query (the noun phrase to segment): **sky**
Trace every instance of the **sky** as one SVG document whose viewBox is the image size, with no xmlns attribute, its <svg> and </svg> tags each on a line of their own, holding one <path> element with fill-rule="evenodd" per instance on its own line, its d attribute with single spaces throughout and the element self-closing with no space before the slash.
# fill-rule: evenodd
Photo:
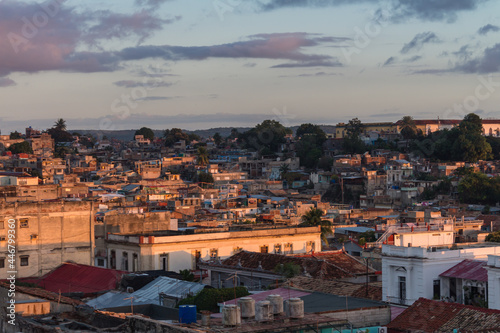
<svg viewBox="0 0 500 333">
<path fill-rule="evenodd" d="M 419 119 L 459 119 L 474 111 L 483 118 L 500 118 L 500 1 L 490 0 L 147 0 L 60 0 L 38 1 L 0 0 L 0 130 L 4 134 L 30 126 L 42 130 L 51 127 L 58 118 L 65 119 L 69 129 L 119 130 L 146 127 L 161 129 L 176 127 L 193 130 L 217 127 L 252 126 L 266 119 L 274 119 L 287 126 L 309 123 L 333 125 L 357 117 L 364 122 L 395 121 L 406 115 Z"/>
</svg>

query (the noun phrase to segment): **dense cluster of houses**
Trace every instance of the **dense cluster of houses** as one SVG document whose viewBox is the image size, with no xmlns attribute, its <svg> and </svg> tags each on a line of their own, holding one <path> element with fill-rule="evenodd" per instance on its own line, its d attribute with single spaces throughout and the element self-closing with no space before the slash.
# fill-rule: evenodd
<svg viewBox="0 0 500 333">
<path fill-rule="evenodd" d="M 194 146 L 182 140 L 167 148 L 161 140 L 150 140 L 139 134 L 130 142 L 102 139 L 89 148 L 76 136 L 67 146 L 79 153 L 60 156 L 50 135 L 28 127 L 22 138 L 0 137 L 0 280 L 7 280 L 10 271 L 16 271 L 17 326 L 12 328 L 3 312 L 0 327 L 2 332 L 54 332 L 62 330 L 188 332 L 265 332 L 296 331 L 431 332 L 472 331 L 500 329 L 500 244 L 486 241 L 486 235 L 500 230 L 500 208 L 477 206 L 459 203 L 454 193 L 442 194 L 431 200 L 422 201 L 421 194 L 447 176 L 455 186 L 460 179 L 453 171 L 464 166 L 489 175 L 499 175 L 500 161 L 440 163 L 390 150 L 376 149 L 361 155 L 335 155 L 335 142 L 343 137 L 343 124 L 339 125 L 325 146 L 331 148 L 332 163 L 327 171 L 304 171 L 298 157 L 288 154 L 265 158 L 234 145 L 216 146 L 213 138 L 201 139 L 205 147 L 214 148 L 204 164 Z M 179 307 L 181 301 L 205 290 L 244 287 L 251 295 L 218 302 L 222 314 L 195 314 L 195 320 L 179 323 L 185 308 Z M 325 233 L 320 225 L 305 224 L 302 216 L 317 208 L 332 233 Z M 11 268 L 7 254 L 10 220 L 15 220 L 16 258 Z M 398 125 L 373 124 L 378 136 L 398 135 Z M 33 153 L 11 153 L 8 149 L 11 145 L 27 141 Z M 7 302 L 9 284 L 0 281 L 0 297 Z M 454 313 L 435 321 L 438 311 Z M 235 321 L 227 314 L 240 305 Z M 430 123 L 422 125 L 426 132 L 436 130 Z M 285 145 L 293 148 L 294 138 L 289 136 Z M 247 317 L 247 302 L 256 311 Z M 201 181 L 201 174 L 208 175 L 209 181 Z M 454 125 L 441 121 L 437 126 Z"/>
</svg>

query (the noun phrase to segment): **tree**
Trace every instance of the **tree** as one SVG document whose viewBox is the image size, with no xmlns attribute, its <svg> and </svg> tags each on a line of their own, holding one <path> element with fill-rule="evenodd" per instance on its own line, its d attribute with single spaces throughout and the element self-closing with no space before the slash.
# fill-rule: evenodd
<svg viewBox="0 0 500 333">
<path fill-rule="evenodd" d="M 301 137 L 300 138 L 296 145 L 296 153 L 300 160 L 300 164 L 308 168 L 316 168 L 318 164 L 319 159 L 323 154 L 322 146 L 326 140 L 326 134 L 318 125 L 308 124 L 302 124 L 297 130 L 297 137 Z"/>
<path fill-rule="evenodd" d="M 286 175 L 290 170 L 290 168 L 289 164 L 284 163 L 282 164 L 281 164 L 279 169 L 280 173 L 280 178 L 283 179 L 284 179 Z"/>
<path fill-rule="evenodd" d="M 208 153 L 205 147 L 201 146 L 197 148 L 197 164 L 203 166 L 208 164 L 209 162 L 209 158 Z"/>
<path fill-rule="evenodd" d="M 417 128 L 414 120 L 413 117 L 409 116 L 404 116 L 398 123 L 400 130 L 401 134 L 405 140 L 414 139 L 417 135 Z"/>
<path fill-rule="evenodd" d="M 500 231 L 496 231 L 498 232 L 493 232 L 488 235 L 487 235 L 485 240 L 488 242 L 495 242 L 500 243 Z"/>
<path fill-rule="evenodd" d="M 212 175 L 212 174 L 205 172 L 200 172 L 198 175 L 198 182 L 203 183 L 214 183 L 214 179 Z"/>
<path fill-rule="evenodd" d="M 16 143 L 10 146 L 8 149 L 10 151 L 14 154 L 26 153 L 30 154 L 33 153 L 32 149 L 29 143 L 30 142 L 24 141 L 22 142 Z"/>
<path fill-rule="evenodd" d="M 179 273 L 182 276 L 181 279 L 182 280 L 191 282 L 195 280 L 195 276 L 194 275 L 189 269 L 183 269 L 185 270 L 180 270 Z"/>
<path fill-rule="evenodd" d="M 134 137 L 137 135 L 143 135 L 144 138 L 153 141 L 155 137 L 153 130 L 151 128 L 143 127 L 141 128 L 135 132 Z"/>
<path fill-rule="evenodd" d="M 495 205 L 500 199 L 500 177 L 494 177 L 490 178 L 484 174 L 480 173 L 472 173 L 462 178 L 458 186 L 458 191 L 460 200 L 462 203 Z"/>
<path fill-rule="evenodd" d="M 348 123 L 346 127 L 346 134 L 343 141 L 343 148 L 344 152 L 349 153 L 362 153 L 366 151 L 366 146 L 360 138 L 362 131 L 362 125 L 361 121 L 357 118 L 352 118 Z"/>
<path fill-rule="evenodd" d="M 301 225 L 308 226 L 321 226 L 321 238 L 325 244 L 328 244 L 327 236 L 332 234 L 332 224 L 329 220 L 324 220 L 321 218 L 323 215 L 323 211 L 319 209 L 315 208 L 312 208 L 301 217 L 302 221 Z"/>
<path fill-rule="evenodd" d="M 297 137 L 302 137 L 305 135 L 311 135 L 315 136 L 316 140 L 316 142 L 320 145 L 322 145 L 326 140 L 327 139 L 326 134 L 321 128 L 320 126 L 309 123 L 304 124 L 300 125 L 296 132 Z"/>
<path fill-rule="evenodd" d="M 281 145 L 286 142 L 285 137 L 286 135 L 291 133 L 291 131 L 275 120 L 266 120 L 259 124 L 253 128 L 239 135 L 239 139 L 246 148 L 254 149 L 264 155 L 278 152 Z"/>
<path fill-rule="evenodd" d="M 219 146 L 222 142 L 222 136 L 218 133 L 220 132 L 216 132 L 213 137 L 214 141 L 216 146 Z"/>
<path fill-rule="evenodd" d="M 169 147 L 173 147 L 173 145 L 177 142 L 181 140 L 185 140 L 187 144 L 188 143 L 190 142 L 188 134 L 183 132 L 181 129 L 177 128 L 171 128 L 173 129 L 168 129 L 164 131 L 164 135 L 163 136 L 165 140 L 165 146 Z"/>
<path fill-rule="evenodd" d="M 301 272 L 301 268 L 299 265 L 292 262 L 287 262 L 289 263 L 282 264 L 278 264 L 274 267 L 273 272 L 277 274 L 282 275 L 285 279 L 289 279 L 294 277 L 300 274 Z"/>
<path fill-rule="evenodd" d="M 20 133 L 16 131 L 12 132 L 11 131 L 9 138 L 9 139 L 13 140 L 16 139 L 20 139 L 22 138 Z"/>
<path fill-rule="evenodd" d="M 458 127 L 458 133 L 459 131 L 458 139 L 454 141 L 452 148 L 452 154 L 455 159 L 470 162 L 476 162 L 479 160 L 484 160 L 489 159 L 492 155 L 492 148 L 483 135 L 482 121 L 480 117 L 473 113 L 466 115 Z"/>
<path fill-rule="evenodd" d="M 64 119 L 60 118 L 54 123 L 53 129 L 54 128 L 59 131 L 66 131 L 67 126 L 66 125 L 66 121 Z"/>
</svg>

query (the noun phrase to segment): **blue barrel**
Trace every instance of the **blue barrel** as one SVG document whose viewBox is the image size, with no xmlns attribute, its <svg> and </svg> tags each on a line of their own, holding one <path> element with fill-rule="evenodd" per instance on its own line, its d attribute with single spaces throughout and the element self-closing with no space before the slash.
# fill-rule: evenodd
<svg viewBox="0 0 500 333">
<path fill-rule="evenodd" d="M 187 324 L 196 323 L 197 319 L 197 310 L 196 305 L 180 305 L 179 308 L 179 322 L 185 324 Z"/>
</svg>

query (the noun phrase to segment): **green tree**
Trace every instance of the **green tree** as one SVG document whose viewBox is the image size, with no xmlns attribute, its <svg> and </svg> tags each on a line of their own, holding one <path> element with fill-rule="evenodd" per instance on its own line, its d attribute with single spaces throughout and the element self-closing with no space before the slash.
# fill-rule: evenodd
<svg viewBox="0 0 500 333">
<path fill-rule="evenodd" d="M 10 151 L 14 154 L 26 153 L 31 154 L 33 153 L 32 149 L 29 143 L 30 142 L 24 141 L 22 142 L 16 143 L 10 146 L 8 149 Z"/>
<path fill-rule="evenodd" d="M 200 172 L 197 177 L 198 177 L 198 182 L 203 183 L 214 183 L 214 179 L 212 175 L 212 174 L 205 172 Z"/>
<path fill-rule="evenodd" d="M 483 135 L 482 122 L 481 118 L 473 113 L 466 115 L 458 127 L 459 134 L 452 147 L 452 154 L 455 159 L 470 162 L 476 162 L 479 160 L 485 160 L 491 158 L 492 154 L 492 150 L 491 146 Z"/>
<path fill-rule="evenodd" d="M 493 232 L 488 235 L 487 235 L 485 240 L 488 242 L 496 242 L 500 243 L 500 231 L 496 231 L 498 232 Z"/>
<path fill-rule="evenodd" d="M 322 219 L 323 211 L 319 209 L 315 208 L 312 208 L 301 217 L 302 221 L 301 225 L 308 226 L 321 226 L 321 238 L 325 244 L 328 244 L 327 236 L 332 234 L 332 224 L 330 221 Z"/>
<path fill-rule="evenodd" d="M 314 136 L 316 140 L 315 141 L 320 145 L 321 145 L 325 142 L 327 138 L 326 133 L 322 130 L 320 126 L 309 123 L 304 124 L 300 125 L 296 132 L 297 137 L 302 137 L 305 135 L 310 135 Z"/>
<path fill-rule="evenodd" d="M 239 135 L 238 139 L 240 140 L 245 148 L 254 149 L 262 155 L 277 153 L 281 145 L 286 142 L 285 137 L 286 135 L 291 133 L 291 131 L 275 120 L 266 120 L 255 126 L 255 127 Z"/>
<path fill-rule="evenodd" d="M 286 176 L 290 170 L 290 168 L 289 164 L 284 163 L 282 164 L 281 164 L 279 169 L 280 173 L 280 178 L 285 180 Z"/>
<path fill-rule="evenodd" d="M 66 131 L 67 125 L 65 120 L 61 118 L 59 118 L 54 124 L 53 128 L 54 128 L 59 131 Z"/>
<path fill-rule="evenodd" d="M 246 287 L 237 287 L 233 288 L 224 288 L 220 289 L 210 288 L 206 288 L 199 292 L 196 296 L 192 296 L 180 301 L 178 305 L 196 305 L 197 311 L 201 311 L 205 310 L 213 312 L 218 312 L 219 308 L 218 303 L 222 303 L 226 301 L 231 300 L 235 298 L 243 297 L 249 295 L 249 293 Z"/>
<path fill-rule="evenodd" d="M 168 129 L 164 131 L 164 135 L 163 136 L 165 140 L 165 146 L 169 147 L 173 147 L 173 145 L 177 142 L 181 140 L 185 140 L 187 144 L 188 143 L 190 142 L 188 134 L 183 132 L 181 129 L 177 128 L 171 128 L 173 129 Z"/>
<path fill-rule="evenodd" d="M 135 131 L 134 137 L 137 135 L 143 135 L 144 138 L 153 141 L 155 137 L 153 130 L 151 128 L 143 127 L 138 130 Z"/>
<path fill-rule="evenodd" d="M 362 131 L 362 125 L 361 121 L 357 118 L 352 118 L 348 123 L 346 127 L 346 134 L 343 140 L 343 149 L 345 153 L 362 153 L 366 151 L 366 146 L 360 138 Z"/>
<path fill-rule="evenodd" d="M 413 117 L 409 116 L 405 116 L 398 122 L 398 127 L 399 125 L 400 129 L 401 134 L 405 140 L 408 140 L 413 139 L 417 137 L 417 128 L 414 120 Z"/>
<path fill-rule="evenodd" d="M 209 162 L 209 158 L 208 153 L 206 148 L 202 146 L 199 146 L 197 150 L 197 164 L 203 166 L 208 164 Z"/>
<path fill-rule="evenodd" d="M 287 262 L 289 263 L 282 264 L 278 264 L 274 267 L 273 272 L 277 274 L 282 275 L 285 279 L 289 279 L 294 277 L 300 274 L 301 272 L 301 268 L 299 265 L 292 262 Z"/>
<path fill-rule="evenodd" d="M 221 144 L 223 139 L 221 135 L 217 132 L 216 132 L 213 137 L 215 145 L 218 146 Z"/>
<path fill-rule="evenodd" d="M 16 139 L 20 139 L 22 138 L 20 133 L 16 131 L 12 132 L 11 131 L 9 138 L 12 140 Z"/>
<path fill-rule="evenodd" d="M 195 277 L 193 273 L 188 269 L 183 269 L 185 270 L 180 270 L 179 273 L 182 277 L 181 280 L 193 282 L 192 281 L 196 280 L 195 279 Z"/>
<path fill-rule="evenodd" d="M 458 186 L 458 191 L 460 200 L 462 203 L 477 204 L 485 204 L 494 205 L 500 201 L 500 176 L 490 178 L 484 174 L 480 173 L 472 173 L 462 178 Z"/>
</svg>

